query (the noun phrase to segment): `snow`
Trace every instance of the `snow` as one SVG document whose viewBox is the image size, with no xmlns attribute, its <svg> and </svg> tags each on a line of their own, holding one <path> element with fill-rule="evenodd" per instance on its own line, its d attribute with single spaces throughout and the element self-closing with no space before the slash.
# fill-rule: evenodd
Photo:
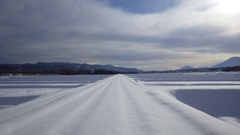
<svg viewBox="0 0 240 135">
<path fill-rule="evenodd" d="M 240 77 L 238 72 L 233 73 L 200 73 L 178 74 L 143 74 L 125 75 L 103 76 L 99 75 L 81 76 L 44 76 L 0 77 L 0 105 L 4 107 L 0 111 L 0 135 L 74 135 L 78 134 L 85 135 L 240 135 L 240 112 L 239 108 L 240 90 Z"/>
</svg>

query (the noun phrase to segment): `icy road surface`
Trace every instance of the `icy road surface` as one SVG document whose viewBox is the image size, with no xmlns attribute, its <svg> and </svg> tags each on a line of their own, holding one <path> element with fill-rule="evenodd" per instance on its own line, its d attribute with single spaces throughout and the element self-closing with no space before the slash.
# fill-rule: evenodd
<svg viewBox="0 0 240 135">
<path fill-rule="evenodd" d="M 0 134 L 3 135 L 240 135 L 240 128 L 225 122 L 184 104 L 168 94 L 164 92 L 153 92 L 152 87 L 148 87 L 124 75 L 115 75 L 100 81 L 80 87 L 78 87 L 41 97 L 25 103 L 9 108 L 4 109 L 0 111 Z"/>
</svg>

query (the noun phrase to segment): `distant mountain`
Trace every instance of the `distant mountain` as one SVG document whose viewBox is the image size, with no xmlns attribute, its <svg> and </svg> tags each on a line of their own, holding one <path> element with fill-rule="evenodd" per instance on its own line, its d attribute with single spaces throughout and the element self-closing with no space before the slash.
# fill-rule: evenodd
<svg viewBox="0 0 240 135">
<path fill-rule="evenodd" d="M 79 64 L 75 63 L 59 62 L 53 62 L 49 63 L 41 62 L 37 62 L 39 63 L 32 64 L 28 63 L 24 64 L 0 64 L 0 73 L 20 73 L 39 74 L 104 74 L 123 73 L 135 73 L 144 72 L 135 68 L 131 68 L 117 67 L 110 65 L 99 65 Z"/>
<path fill-rule="evenodd" d="M 79 68 L 79 69 L 84 70 L 91 70 L 89 71 L 93 72 L 97 70 L 102 70 L 111 71 L 123 73 L 127 73 L 134 72 L 139 73 L 137 72 L 142 72 L 142 71 L 135 68 L 129 68 L 121 67 L 117 67 L 110 65 L 94 65 L 82 64 Z"/>
<path fill-rule="evenodd" d="M 189 66 L 185 66 L 180 69 L 178 70 L 185 70 L 192 69 L 196 69 L 193 67 Z"/>
<path fill-rule="evenodd" d="M 199 67 L 199 69 L 206 69 L 210 67 L 208 67 Z"/>
<path fill-rule="evenodd" d="M 223 62 L 213 66 L 212 68 L 227 67 L 229 67 L 240 66 L 240 57 L 232 57 L 227 60 Z"/>
</svg>

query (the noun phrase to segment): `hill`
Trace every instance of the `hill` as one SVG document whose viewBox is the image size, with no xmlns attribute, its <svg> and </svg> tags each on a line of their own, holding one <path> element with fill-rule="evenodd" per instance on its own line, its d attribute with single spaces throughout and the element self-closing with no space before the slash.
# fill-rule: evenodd
<svg viewBox="0 0 240 135">
<path fill-rule="evenodd" d="M 229 67 L 240 66 L 240 57 L 232 57 L 227 60 L 223 62 L 216 65 L 212 66 L 212 68 L 227 67 Z"/>
<path fill-rule="evenodd" d="M 181 68 L 178 70 L 183 70 L 192 69 L 196 69 L 193 67 L 189 66 L 185 66 Z"/>
</svg>

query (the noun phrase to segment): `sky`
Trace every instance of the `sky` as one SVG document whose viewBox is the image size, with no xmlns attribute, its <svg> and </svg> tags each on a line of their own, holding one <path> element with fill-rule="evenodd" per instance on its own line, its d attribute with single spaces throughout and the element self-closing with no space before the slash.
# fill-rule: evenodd
<svg viewBox="0 0 240 135">
<path fill-rule="evenodd" d="M 66 62 L 96 64 L 109 64 L 117 66 L 130 67 L 134 67 L 143 70 L 161 70 L 178 69 L 186 65 L 196 67 L 210 67 L 231 57 L 240 56 L 240 0 L 66 0 L 0 0 L 0 64 L 7 63 L 11 64 L 16 63 L 21 64 L 25 63 L 48 62 Z"/>
</svg>

